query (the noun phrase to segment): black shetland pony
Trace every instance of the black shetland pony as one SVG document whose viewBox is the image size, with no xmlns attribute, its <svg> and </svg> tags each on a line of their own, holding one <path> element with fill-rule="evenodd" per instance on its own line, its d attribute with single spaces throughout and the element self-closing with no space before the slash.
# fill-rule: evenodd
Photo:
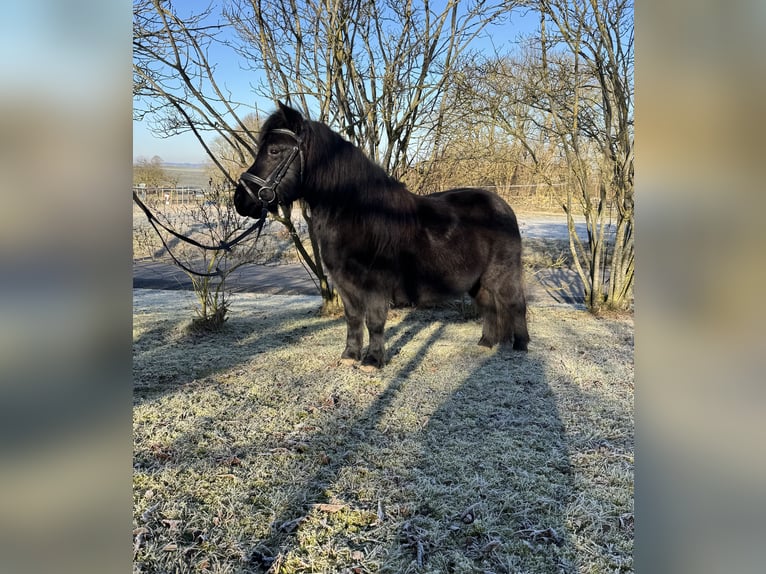
<svg viewBox="0 0 766 574">
<path fill-rule="evenodd" d="M 480 189 L 456 189 L 424 196 L 414 195 L 356 148 L 322 123 L 305 120 L 299 112 L 279 103 L 280 108 L 263 123 L 255 162 L 241 177 L 233 198 L 237 211 L 244 216 L 259 217 L 264 208 L 276 213 L 278 206 L 303 199 L 310 207 L 321 255 L 344 304 L 347 327 L 346 347 L 341 356 L 343 362 L 361 361 L 364 366 L 382 367 L 385 361 L 384 328 L 390 303 L 424 304 L 467 292 L 476 302 L 483 316 L 483 329 L 479 344 L 490 348 L 498 342 L 512 342 L 515 350 L 526 350 L 529 342 L 522 278 L 521 237 L 514 212 L 499 196 Z M 369 348 L 363 358 L 363 324 L 369 330 Z"/>
</svg>

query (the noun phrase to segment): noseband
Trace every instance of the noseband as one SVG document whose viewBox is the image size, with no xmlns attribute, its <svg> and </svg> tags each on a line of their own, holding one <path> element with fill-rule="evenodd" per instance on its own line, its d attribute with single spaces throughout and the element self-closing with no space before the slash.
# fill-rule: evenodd
<svg viewBox="0 0 766 574">
<path fill-rule="evenodd" d="M 294 139 L 296 144 L 290 151 L 290 152 L 269 175 L 266 180 L 252 174 L 246 172 L 242 174 L 239 181 L 250 197 L 255 201 L 260 201 L 267 205 L 271 204 L 277 199 L 276 188 L 284 177 L 296 156 L 300 156 L 300 178 L 302 182 L 303 167 L 304 163 L 302 150 L 300 146 L 303 141 L 293 132 L 286 129 L 273 129 L 268 133 L 275 133 L 288 135 Z M 252 182 L 260 187 L 255 194 L 247 182 Z"/>
</svg>

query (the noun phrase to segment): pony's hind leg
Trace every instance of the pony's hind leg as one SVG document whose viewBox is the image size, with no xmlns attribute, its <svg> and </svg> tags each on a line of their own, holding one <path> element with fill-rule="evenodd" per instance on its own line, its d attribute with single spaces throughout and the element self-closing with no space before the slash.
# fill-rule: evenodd
<svg viewBox="0 0 766 574">
<path fill-rule="evenodd" d="M 499 340 L 504 343 L 513 343 L 513 349 L 527 351 L 529 339 L 526 316 L 526 301 L 520 279 L 504 283 L 496 299 L 498 306 L 498 318 Z"/>
<path fill-rule="evenodd" d="M 369 303 L 367 309 L 366 320 L 369 336 L 369 345 L 367 353 L 362 362 L 364 366 L 379 368 L 383 367 L 385 363 L 385 344 L 384 333 L 385 323 L 387 318 L 388 306 L 385 299 L 381 299 L 373 303 Z"/>
<path fill-rule="evenodd" d="M 483 318 L 483 326 L 481 338 L 478 342 L 478 345 L 491 348 L 499 341 L 498 332 L 498 317 L 496 304 L 494 294 L 484 286 L 480 286 L 474 297 L 476 303 Z"/>
<path fill-rule="evenodd" d="M 514 338 L 513 345 L 514 350 L 528 351 L 528 344 L 530 339 L 527 328 L 526 311 L 525 307 L 522 309 L 517 309 L 513 311 Z"/>
<path fill-rule="evenodd" d="M 520 303 L 516 301 L 504 306 L 500 321 L 502 333 L 500 342 L 509 343 L 513 342 L 512 348 L 515 350 L 527 351 L 529 340 L 526 317 L 526 306 L 523 301 Z"/>
</svg>

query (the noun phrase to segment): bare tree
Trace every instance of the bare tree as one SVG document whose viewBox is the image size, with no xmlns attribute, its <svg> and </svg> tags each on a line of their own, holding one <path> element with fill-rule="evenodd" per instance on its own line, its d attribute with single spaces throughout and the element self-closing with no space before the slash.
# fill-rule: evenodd
<svg viewBox="0 0 766 574">
<path fill-rule="evenodd" d="M 222 25 L 212 22 L 212 8 L 179 16 L 169 0 L 133 0 L 133 39 L 134 117 L 138 119 L 151 118 L 155 121 L 155 133 L 168 136 L 186 132 L 193 133 L 226 182 L 207 189 L 205 201 L 179 206 L 171 206 L 173 211 L 157 215 L 173 227 L 182 224 L 205 243 L 215 245 L 232 238 L 243 229 L 243 220 L 237 216 L 227 192 L 235 181 L 218 155 L 211 149 L 206 137 L 213 133 L 228 143 L 227 148 L 236 152 L 239 163 L 244 165 L 255 152 L 255 141 L 230 94 L 217 83 L 214 67 L 208 59 L 209 48 L 218 40 Z M 187 267 L 210 272 L 220 267 L 222 274 L 211 277 L 199 277 L 187 271 L 199 302 L 197 325 L 212 328 L 220 327 L 226 319 L 227 304 L 225 287 L 227 275 L 240 266 L 254 261 L 253 246 L 235 248 L 233 252 L 203 250 L 177 245 L 180 250 L 175 256 L 184 261 Z"/>
<path fill-rule="evenodd" d="M 179 256 L 185 257 L 187 268 L 200 264 L 203 275 L 187 274 L 191 280 L 198 303 L 197 318 L 192 325 L 203 330 L 216 330 L 222 327 L 227 317 L 229 302 L 227 290 L 227 281 L 230 275 L 240 267 L 258 262 L 262 256 L 262 246 L 254 242 L 243 242 L 228 250 L 200 250 L 187 246 L 183 246 Z M 188 228 L 195 231 L 195 235 L 207 244 L 216 245 L 231 241 L 246 230 L 244 220 L 236 213 L 229 187 L 225 185 L 215 185 L 206 191 L 204 201 L 191 203 L 180 210 L 181 217 L 185 216 Z"/>
<path fill-rule="evenodd" d="M 621 309 L 627 306 L 634 279 L 634 229 L 633 34 L 633 0 L 541 0 L 537 5 L 540 12 L 540 47 L 543 93 L 554 121 L 558 138 L 566 155 L 572 177 L 566 210 L 570 229 L 570 245 L 577 270 L 585 285 L 587 305 L 594 310 L 604 306 Z M 589 241 L 587 248 L 581 244 L 574 230 L 573 211 L 575 190 L 586 221 Z M 604 283 L 609 234 L 605 231 L 607 215 L 614 208 L 616 218 L 607 288 Z M 549 55 L 559 46 L 565 47 L 571 59 L 571 66 L 555 62 Z M 555 77 L 568 76 L 571 85 L 565 91 Z M 589 146 L 597 148 L 597 162 L 590 161 Z M 596 196 L 590 183 L 592 173 L 597 183 Z M 546 23 L 553 23 L 554 33 L 549 35 Z"/>
<path fill-rule="evenodd" d="M 633 216 L 633 30 L 632 1 L 625 0 L 530 0 L 523 5 L 539 14 L 539 31 L 527 39 L 521 51 L 508 55 L 496 55 L 470 62 L 460 72 L 449 99 L 455 106 L 463 109 L 472 124 L 484 126 L 484 139 L 491 142 L 496 132 L 508 138 L 504 156 L 494 155 L 495 150 L 485 149 L 499 163 L 511 161 L 521 168 L 511 176 L 517 179 L 521 170 L 531 168 L 535 177 L 552 186 L 554 179 L 567 181 L 564 208 L 567 214 L 571 249 L 575 268 L 583 282 L 588 306 L 595 310 L 602 307 L 623 308 L 628 304 L 634 277 Z M 579 212 L 585 216 L 588 240 L 584 243 L 575 232 L 575 217 Z M 457 126 L 464 134 L 471 131 L 458 119 Z M 614 215 L 614 229 L 609 225 Z"/>
<path fill-rule="evenodd" d="M 264 73 L 265 81 L 255 89 L 274 99 L 289 99 L 315 119 L 330 124 L 363 149 L 390 173 L 400 177 L 422 151 L 420 144 L 433 141 L 444 116 L 444 96 L 460 58 L 468 55 L 473 42 L 487 26 L 507 14 L 508 2 L 462 2 L 451 0 L 434 6 L 430 1 L 396 0 L 233 0 L 226 13 L 240 36 L 238 48 L 253 69 Z"/>
</svg>

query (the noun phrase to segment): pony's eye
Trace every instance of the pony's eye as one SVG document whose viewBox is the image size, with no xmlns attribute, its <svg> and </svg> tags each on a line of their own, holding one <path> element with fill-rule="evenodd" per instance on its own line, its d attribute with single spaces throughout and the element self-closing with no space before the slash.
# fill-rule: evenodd
<svg viewBox="0 0 766 574">
<path fill-rule="evenodd" d="M 280 154 L 281 153 L 281 149 L 279 147 L 271 145 L 267 150 L 269 155 L 275 156 Z"/>
</svg>

